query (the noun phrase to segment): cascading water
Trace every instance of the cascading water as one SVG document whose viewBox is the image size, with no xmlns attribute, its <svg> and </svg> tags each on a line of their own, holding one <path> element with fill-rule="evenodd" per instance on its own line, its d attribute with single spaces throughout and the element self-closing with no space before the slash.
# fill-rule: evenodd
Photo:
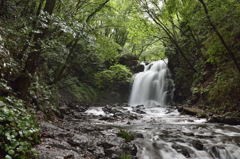
<svg viewBox="0 0 240 159">
<path fill-rule="evenodd" d="M 133 111 L 135 113 L 139 113 L 142 115 L 142 119 L 136 121 L 136 124 L 132 123 L 129 127 L 130 130 L 143 134 L 143 137 L 136 139 L 136 145 L 138 150 L 137 154 L 137 158 L 142 159 L 240 159 L 240 126 L 233 126 L 227 125 L 206 123 L 206 119 L 200 119 L 186 115 L 182 115 L 172 106 L 168 107 L 173 97 L 174 85 L 167 67 L 167 60 L 162 60 L 154 62 L 147 65 L 143 64 L 145 66 L 145 70 L 135 75 L 131 94 L 128 109 Z"/>
<path fill-rule="evenodd" d="M 135 75 L 131 94 L 130 98 L 129 105 L 134 106 L 138 105 L 153 106 L 159 105 L 162 106 L 168 105 L 172 99 L 173 95 L 174 86 L 173 81 L 170 77 L 170 73 L 168 68 L 167 67 L 167 59 L 163 60 L 161 60 L 153 62 L 147 65 L 143 64 L 145 67 L 144 71 L 139 73 Z"/>
</svg>

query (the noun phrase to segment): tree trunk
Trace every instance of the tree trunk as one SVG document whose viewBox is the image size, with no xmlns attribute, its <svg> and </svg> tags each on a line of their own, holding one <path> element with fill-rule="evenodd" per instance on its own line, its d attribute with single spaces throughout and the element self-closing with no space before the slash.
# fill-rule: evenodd
<svg viewBox="0 0 240 159">
<path fill-rule="evenodd" d="M 45 6 L 44 11 L 51 15 L 52 15 L 54 8 L 56 4 L 56 0 L 46 0 L 46 2 Z"/>
<path fill-rule="evenodd" d="M 99 5 L 94 11 L 95 12 L 93 12 L 87 17 L 86 22 L 87 23 L 89 23 L 92 18 L 101 10 L 105 7 L 105 5 L 111 0 L 105 0 L 105 2 Z"/>
<path fill-rule="evenodd" d="M 74 41 L 70 42 L 69 46 L 68 47 L 70 48 L 69 53 L 64 63 L 64 65 L 63 63 L 57 71 L 56 71 L 54 79 L 50 84 L 54 84 L 61 80 L 65 71 L 67 68 L 69 62 L 71 61 L 74 50 L 74 49 L 76 46 L 79 40 L 80 39 L 75 39 Z"/>
<path fill-rule="evenodd" d="M 222 44 L 225 48 L 229 56 L 233 61 L 236 67 L 240 74 L 240 66 L 237 60 L 237 59 L 232 51 L 225 41 L 223 37 L 216 26 L 215 25 L 212 20 L 209 14 L 209 12 L 205 3 L 204 0 L 199 0 L 199 1 L 202 5 L 208 21 L 214 31 L 218 37 Z"/>
<path fill-rule="evenodd" d="M 31 85 L 32 81 L 32 76 L 34 76 L 38 67 L 41 54 L 41 48 L 40 39 L 43 39 L 46 35 L 47 30 L 43 28 L 41 33 L 35 33 L 32 35 L 34 44 L 32 48 L 31 47 L 32 52 L 30 52 L 26 61 L 24 70 L 19 75 L 12 84 L 13 89 L 20 93 L 20 95 L 23 99 L 26 95 L 28 90 Z M 46 0 L 46 5 L 45 3 L 44 11 L 48 12 L 51 15 L 53 13 L 54 7 L 56 3 L 56 0 Z M 40 1 L 39 7 L 41 7 L 43 1 L 41 0 Z M 34 27 L 36 30 L 37 26 L 37 21 L 36 24 Z"/>
</svg>

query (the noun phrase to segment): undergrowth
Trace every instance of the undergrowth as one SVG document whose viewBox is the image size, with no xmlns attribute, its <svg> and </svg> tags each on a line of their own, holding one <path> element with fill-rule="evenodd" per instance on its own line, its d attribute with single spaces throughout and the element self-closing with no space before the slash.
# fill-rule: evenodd
<svg viewBox="0 0 240 159">
<path fill-rule="evenodd" d="M 1 156 L 5 156 L 5 159 L 25 159 L 34 158 L 35 155 L 36 157 L 36 153 L 32 147 L 34 146 L 32 145 L 39 143 L 39 134 L 40 130 L 36 121 L 34 117 L 31 112 L 27 109 L 23 101 L 15 98 L 13 97 L 0 97 L 0 148 L 0 152 L 2 152 Z"/>
</svg>

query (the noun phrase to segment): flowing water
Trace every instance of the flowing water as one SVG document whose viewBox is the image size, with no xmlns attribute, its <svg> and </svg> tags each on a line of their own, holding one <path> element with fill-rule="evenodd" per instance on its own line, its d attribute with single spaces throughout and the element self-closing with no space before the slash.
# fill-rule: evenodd
<svg viewBox="0 0 240 159">
<path fill-rule="evenodd" d="M 143 115 L 143 119 L 132 122 L 130 126 L 125 126 L 132 131 L 143 134 L 143 138 L 139 138 L 135 141 L 138 148 L 138 153 L 137 155 L 139 159 L 184 159 L 188 158 L 193 159 L 240 159 L 240 126 L 233 126 L 221 124 L 215 124 L 207 123 L 205 119 L 200 119 L 185 115 L 180 115 L 178 111 L 174 107 L 168 106 L 170 103 L 174 89 L 174 85 L 167 67 L 167 60 L 163 61 L 161 60 L 145 65 L 145 71 L 135 75 L 132 91 L 129 104 L 132 106 L 127 108 L 133 112 L 141 112 Z"/>
<path fill-rule="evenodd" d="M 170 77 L 170 73 L 167 67 L 167 60 L 159 60 L 161 61 L 156 61 L 149 64 L 148 65 L 142 64 L 145 65 L 145 70 L 135 75 L 131 94 L 129 104 L 132 106 L 141 105 L 150 106 L 157 105 L 164 106 L 169 104 L 172 99 L 173 95 L 174 85 L 172 80 Z"/>
</svg>

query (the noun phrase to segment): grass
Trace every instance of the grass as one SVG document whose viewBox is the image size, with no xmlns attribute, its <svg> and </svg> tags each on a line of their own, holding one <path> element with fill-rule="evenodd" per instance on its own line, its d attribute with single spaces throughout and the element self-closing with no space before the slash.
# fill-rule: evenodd
<svg viewBox="0 0 240 159">
<path fill-rule="evenodd" d="M 134 140 L 135 136 L 135 135 L 131 133 L 121 129 L 120 130 L 117 135 L 119 137 L 123 137 L 121 138 L 125 139 L 126 142 L 130 142 L 130 141 Z"/>
</svg>

